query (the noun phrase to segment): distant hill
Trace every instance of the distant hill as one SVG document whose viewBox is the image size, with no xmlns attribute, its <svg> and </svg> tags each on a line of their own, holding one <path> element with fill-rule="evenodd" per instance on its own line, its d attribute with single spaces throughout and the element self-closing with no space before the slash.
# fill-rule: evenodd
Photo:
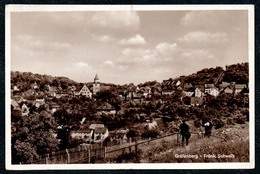
<svg viewBox="0 0 260 174">
<path fill-rule="evenodd" d="M 202 85 L 208 83 L 212 83 L 214 84 L 223 82 L 221 81 L 228 82 L 234 82 L 238 84 L 247 84 L 249 80 L 249 64 L 247 63 L 238 63 L 240 64 L 235 64 L 226 66 L 225 68 L 221 67 L 209 68 L 205 68 L 190 75 L 186 76 L 181 76 L 177 78 L 173 79 L 168 79 L 171 80 L 177 81 L 179 80 L 186 83 L 190 83 L 194 85 Z"/>
<path fill-rule="evenodd" d="M 59 86 L 64 89 L 65 89 L 69 86 L 67 85 L 73 85 L 78 86 L 76 85 L 80 84 L 66 77 L 54 77 L 49 75 L 45 75 L 35 74 L 30 72 L 26 72 L 12 71 L 11 74 L 11 85 L 16 85 L 20 88 L 18 89 L 26 90 L 31 88 L 30 85 L 34 83 L 37 83 L 40 87 L 44 87 L 46 85 L 54 86 L 58 87 Z"/>
<path fill-rule="evenodd" d="M 249 80 L 249 63 L 241 63 L 239 64 L 235 64 L 224 67 L 226 68 L 221 67 L 209 68 L 205 68 L 197 72 L 187 76 L 181 76 L 174 79 L 170 78 L 169 81 L 176 81 L 180 80 L 181 82 L 190 83 L 194 85 L 203 85 L 206 83 L 221 83 L 222 81 L 229 82 L 234 82 L 238 84 L 247 84 Z M 11 71 L 11 85 L 18 85 L 19 89 L 26 90 L 31 88 L 30 85 L 36 82 L 40 87 L 44 88 L 44 85 L 56 86 L 56 87 L 60 86 L 62 89 L 66 89 L 69 86 L 73 85 L 77 87 L 82 86 L 84 83 L 79 83 L 72 80 L 66 77 L 55 77 L 48 75 L 34 74 L 30 72 L 25 72 Z M 152 81 L 150 82 L 144 82 L 143 84 L 139 84 L 140 87 L 149 86 L 149 87 L 154 86 L 158 86 L 163 85 L 156 81 Z M 109 84 L 101 83 L 101 85 L 107 85 L 111 87 L 116 87 L 117 85 L 110 83 Z M 88 82 L 86 86 L 91 87 L 93 82 Z M 166 81 L 168 80 L 163 80 Z"/>
</svg>

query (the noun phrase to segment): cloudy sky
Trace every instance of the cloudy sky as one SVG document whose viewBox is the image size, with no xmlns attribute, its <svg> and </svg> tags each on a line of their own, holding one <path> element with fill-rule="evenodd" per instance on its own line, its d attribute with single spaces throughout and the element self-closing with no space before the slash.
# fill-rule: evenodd
<svg viewBox="0 0 260 174">
<path fill-rule="evenodd" d="M 139 84 L 147 81 L 156 80 L 160 82 L 164 79 L 173 78 L 183 75 L 188 75 L 204 68 L 207 68 L 244 62 L 248 62 L 248 11 L 242 10 L 231 10 L 183 11 L 93 11 L 47 12 L 11 12 L 11 70 L 16 71 L 30 72 L 58 76 L 65 76 L 79 82 L 88 82 L 93 81 L 95 74 L 98 74 L 101 82 L 120 84 L 131 83 Z"/>
</svg>

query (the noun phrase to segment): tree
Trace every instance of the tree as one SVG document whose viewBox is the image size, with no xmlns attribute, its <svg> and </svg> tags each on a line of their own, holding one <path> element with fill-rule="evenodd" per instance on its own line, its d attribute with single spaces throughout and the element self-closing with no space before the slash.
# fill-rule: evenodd
<svg viewBox="0 0 260 174">
<path fill-rule="evenodd" d="M 16 122 L 12 122 L 12 136 L 11 140 L 12 144 L 11 148 L 12 150 L 12 163 L 17 164 L 21 162 L 24 163 L 28 163 L 33 160 L 38 159 L 40 155 L 43 155 L 50 152 L 58 150 L 58 143 L 57 139 L 53 136 L 52 131 L 53 133 L 56 126 L 55 121 L 51 115 L 46 112 L 42 112 L 40 113 L 33 113 L 19 119 L 15 119 Z"/>
</svg>

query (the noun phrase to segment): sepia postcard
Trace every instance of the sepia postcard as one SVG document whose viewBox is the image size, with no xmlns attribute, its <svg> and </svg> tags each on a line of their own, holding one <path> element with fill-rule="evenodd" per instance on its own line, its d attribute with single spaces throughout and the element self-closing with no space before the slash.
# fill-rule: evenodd
<svg viewBox="0 0 260 174">
<path fill-rule="evenodd" d="M 6 113 L 5 117 L 6 131 L 6 170 L 110 169 L 251 169 L 255 167 L 255 154 L 254 61 L 254 5 L 248 5 L 97 5 L 6 5 L 5 57 L 6 69 Z"/>
</svg>

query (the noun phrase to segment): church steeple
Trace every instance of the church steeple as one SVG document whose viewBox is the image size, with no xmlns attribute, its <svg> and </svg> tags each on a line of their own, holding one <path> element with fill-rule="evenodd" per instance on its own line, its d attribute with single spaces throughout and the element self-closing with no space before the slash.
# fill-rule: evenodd
<svg viewBox="0 0 260 174">
<path fill-rule="evenodd" d="M 94 79 L 94 83 L 98 83 L 99 82 L 99 78 L 97 74 L 96 74 Z"/>
<path fill-rule="evenodd" d="M 93 88 L 93 94 L 98 94 L 96 93 L 100 91 L 100 87 L 99 78 L 97 74 L 96 75 L 94 79 Z"/>
</svg>

